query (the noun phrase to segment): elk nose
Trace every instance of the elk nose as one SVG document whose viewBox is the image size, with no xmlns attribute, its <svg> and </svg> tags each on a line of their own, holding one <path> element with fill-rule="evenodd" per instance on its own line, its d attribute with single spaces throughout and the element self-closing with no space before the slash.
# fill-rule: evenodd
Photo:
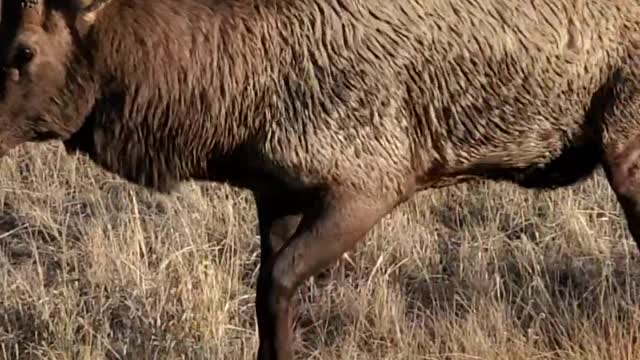
<svg viewBox="0 0 640 360">
<path fill-rule="evenodd" d="M 14 82 L 16 82 L 20 79 L 20 75 L 19 70 L 14 68 L 8 67 L 1 67 L 0 69 L 3 78 L 8 79 Z"/>
<path fill-rule="evenodd" d="M 18 82 L 20 78 L 20 74 L 18 70 L 14 68 L 13 68 L 6 70 L 6 74 L 7 78 L 14 82 Z"/>
</svg>

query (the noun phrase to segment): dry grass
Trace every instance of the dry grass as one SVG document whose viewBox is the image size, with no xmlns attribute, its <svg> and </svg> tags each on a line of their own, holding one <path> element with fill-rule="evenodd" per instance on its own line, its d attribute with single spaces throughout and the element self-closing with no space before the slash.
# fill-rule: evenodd
<svg viewBox="0 0 640 360">
<path fill-rule="evenodd" d="M 613 196 L 601 174 L 574 188 L 541 194 L 504 184 L 481 183 L 422 194 L 384 219 L 349 257 L 312 280 L 299 291 L 296 351 L 301 359 L 640 359 L 640 262 Z M 188 184 L 175 196 L 154 195 L 126 183 L 82 159 L 65 156 L 58 145 L 26 147 L 0 164 L 0 359 L 254 359 L 257 340 L 254 316 L 254 289 L 258 252 L 254 207 L 249 194 L 219 185 Z"/>
</svg>

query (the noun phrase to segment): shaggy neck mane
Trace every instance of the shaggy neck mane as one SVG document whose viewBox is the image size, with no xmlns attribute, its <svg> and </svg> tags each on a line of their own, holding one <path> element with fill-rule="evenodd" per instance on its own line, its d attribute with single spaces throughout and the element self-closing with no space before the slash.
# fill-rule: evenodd
<svg viewBox="0 0 640 360">
<path fill-rule="evenodd" d="M 298 41 L 284 29 L 279 29 L 273 13 L 274 6 L 253 6 L 252 1 L 220 1 L 215 7 L 198 2 L 159 0 L 160 1 L 115 2 L 104 10 L 91 35 L 96 46 L 94 71 L 99 74 L 102 90 L 90 118 L 94 150 L 86 152 L 100 165 L 136 183 L 167 192 L 179 181 L 191 177 L 207 177 L 212 170 L 207 167 L 217 157 L 230 156 L 248 146 L 256 146 L 255 139 L 265 135 L 267 115 L 276 116 L 278 91 L 275 81 L 279 68 L 290 61 L 292 54 L 286 51 L 286 41 Z"/>
</svg>

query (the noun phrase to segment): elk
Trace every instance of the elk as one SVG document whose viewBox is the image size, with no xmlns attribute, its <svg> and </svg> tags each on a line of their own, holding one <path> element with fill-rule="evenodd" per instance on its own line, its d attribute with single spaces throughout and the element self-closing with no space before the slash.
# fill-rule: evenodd
<svg viewBox="0 0 640 360">
<path fill-rule="evenodd" d="M 4 155 L 24 142 L 61 141 L 70 154 L 82 153 L 99 166 L 139 186 L 158 192 L 171 192 L 179 182 L 193 180 L 217 182 L 249 190 L 255 198 L 261 238 L 261 257 L 256 302 L 259 337 L 258 359 L 293 360 L 291 318 L 292 294 L 304 281 L 354 247 L 380 219 L 418 192 L 480 179 L 510 182 L 529 189 L 553 189 L 578 183 L 601 165 L 625 215 L 632 238 L 640 242 L 640 4 L 635 0 L 515 0 L 503 1 L 423 0 L 3 0 L 0 28 L 0 153 Z"/>
</svg>

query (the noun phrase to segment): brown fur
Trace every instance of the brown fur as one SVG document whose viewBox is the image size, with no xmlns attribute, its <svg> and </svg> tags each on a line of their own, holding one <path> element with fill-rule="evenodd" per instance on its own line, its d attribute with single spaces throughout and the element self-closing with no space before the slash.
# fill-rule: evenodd
<svg viewBox="0 0 640 360">
<path fill-rule="evenodd" d="M 636 0 L 516 0 L 487 2 L 478 0 L 112 0 L 83 10 L 91 1 L 40 0 L 38 8 L 23 10 L 3 1 L 1 57 L 6 69 L 0 87 L 0 150 L 5 152 L 26 141 L 62 140 L 70 151 L 81 150 L 106 169 L 140 185 L 167 193 L 179 182 L 191 179 L 224 182 L 251 190 L 255 194 L 263 244 L 257 308 L 260 336 L 259 358 L 291 359 L 289 298 L 300 282 L 353 246 L 383 216 L 418 191 L 479 178 L 511 181 L 529 188 L 550 188 L 570 185 L 591 174 L 602 163 L 628 219 L 633 237 L 640 242 L 640 158 L 640 100 L 637 96 L 640 79 L 640 7 Z M 11 63 L 19 42 L 36 48 L 35 59 L 22 70 Z"/>
</svg>

